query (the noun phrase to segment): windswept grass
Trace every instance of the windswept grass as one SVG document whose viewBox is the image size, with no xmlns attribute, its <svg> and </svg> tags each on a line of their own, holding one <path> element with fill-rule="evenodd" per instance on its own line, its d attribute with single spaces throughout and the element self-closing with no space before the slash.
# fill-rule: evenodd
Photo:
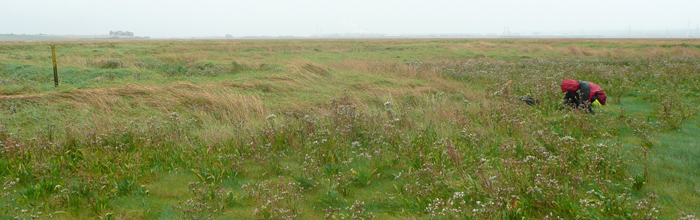
<svg viewBox="0 0 700 220">
<path fill-rule="evenodd" d="M 700 86 L 698 40 L 394 40 L 149 41 L 59 42 L 61 86 L 54 89 L 50 76 L 50 59 L 45 54 L 45 45 L 38 43 L 0 43 L 0 182 L 0 218 L 102 218 L 125 219 L 177 218 L 334 219 L 413 219 L 624 219 L 689 218 L 700 213 L 697 172 L 693 164 Z M 589 114 L 561 106 L 559 84 L 564 77 L 595 82 L 607 91 L 609 105 Z M 519 99 L 524 96 L 538 100 L 540 105 L 528 106 Z"/>
</svg>

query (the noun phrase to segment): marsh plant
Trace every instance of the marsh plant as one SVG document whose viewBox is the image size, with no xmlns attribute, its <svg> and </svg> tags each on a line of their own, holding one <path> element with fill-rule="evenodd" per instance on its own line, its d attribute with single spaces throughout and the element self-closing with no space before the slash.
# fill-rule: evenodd
<svg viewBox="0 0 700 220">
<path fill-rule="evenodd" d="M 210 219 L 214 217 L 218 217 L 227 208 L 235 205 L 237 197 L 230 191 L 228 191 L 217 185 L 208 183 L 196 182 L 189 182 L 189 189 L 193 196 L 193 198 L 178 202 L 178 205 L 174 205 L 173 208 L 178 209 L 181 213 L 181 218 L 186 219 Z"/>
<path fill-rule="evenodd" d="M 692 219 L 699 213 L 667 208 L 662 196 L 652 191 L 662 186 L 650 184 L 660 171 L 653 168 L 656 153 L 665 149 L 659 134 L 681 129 L 698 115 L 698 60 L 694 49 L 677 49 L 692 56 L 673 55 L 673 47 L 658 56 L 624 56 L 613 52 L 565 45 L 561 56 L 547 56 L 558 51 L 545 44 L 530 45 L 520 51 L 545 51 L 536 58 L 493 58 L 490 53 L 473 58 L 413 59 L 428 51 L 448 49 L 458 51 L 473 47 L 492 51 L 496 42 L 445 43 L 426 40 L 419 44 L 379 40 L 356 45 L 355 41 L 302 41 L 291 44 L 285 41 L 190 42 L 198 54 L 166 40 L 142 43 L 154 52 L 144 57 L 117 57 L 121 65 L 111 68 L 116 83 L 135 74 L 117 74 L 121 71 L 139 70 L 139 82 L 115 88 L 101 82 L 95 88 L 46 93 L 23 99 L 0 100 L 0 183 L 0 219 L 61 217 L 78 219 L 95 217 L 212 219 L 225 218 L 274 219 L 359 219 L 410 218 L 453 219 L 653 219 L 671 216 Z M 564 77 L 597 82 L 614 101 L 592 114 L 562 107 L 559 84 Z M 38 58 L 0 66 L 1 82 L 21 83 L 0 87 L 1 94 L 19 94 L 52 90 L 27 86 L 40 80 L 31 73 L 49 70 L 35 66 Z M 340 59 L 338 54 L 376 53 L 393 55 L 386 60 Z M 1 45 L 0 56 L 22 50 L 22 45 Z M 323 53 L 317 61 L 290 57 L 298 54 Z M 533 97 L 540 105 L 526 105 L 519 97 Z M 129 206 L 134 201 L 142 202 L 143 210 Z M 75 56 L 74 69 L 86 59 Z M 95 47 L 106 47 L 98 43 L 85 43 Z M 83 75 L 75 74 L 75 86 Z"/>
</svg>

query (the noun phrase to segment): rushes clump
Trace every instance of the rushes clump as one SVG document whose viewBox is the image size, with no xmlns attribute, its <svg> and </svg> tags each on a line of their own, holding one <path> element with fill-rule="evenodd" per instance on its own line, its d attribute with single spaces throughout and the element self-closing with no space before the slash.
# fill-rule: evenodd
<svg viewBox="0 0 700 220">
<path fill-rule="evenodd" d="M 178 205 L 174 205 L 173 208 L 179 210 L 181 215 L 179 216 L 183 219 L 211 219 L 219 216 L 224 212 L 226 208 L 233 206 L 236 202 L 236 198 L 232 192 L 224 190 L 224 189 L 217 185 L 213 184 L 198 182 L 189 182 L 189 189 L 194 197 L 186 200 L 178 202 Z"/>
<path fill-rule="evenodd" d="M 279 182 L 275 183 L 265 181 L 259 184 L 243 185 L 242 188 L 246 193 L 246 197 L 245 199 L 257 201 L 258 206 L 254 210 L 253 215 L 259 219 L 297 219 L 302 213 L 298 206 L 298 202 L 304 199 L 303 191 L 299 183 L 287 181 L 284 177 L 280 177 Z"/>
<path fill-rule="evenodd" d="M 342 209 L 341 208 L 333 209 L 335 208 L 330 208 L 323 210 L 327 213 L 324 216 L 325 219 L 342 219 L 355 220 L 374 219 L 375 217 L 373 213 L 366 211 L 365 207 L 365 203 L 360 201 L 355 201 L 353 204 Z"/>
<path fill-rule="evenodd" d="M 118 59 L 110 59 L 106 61 L 102 61 L 105 63 L 101 63 L 98 65 L 102 66 L 99 68 L 108 69 L 115 69 L 123 67 L 123 63 Z"/>
</svg>

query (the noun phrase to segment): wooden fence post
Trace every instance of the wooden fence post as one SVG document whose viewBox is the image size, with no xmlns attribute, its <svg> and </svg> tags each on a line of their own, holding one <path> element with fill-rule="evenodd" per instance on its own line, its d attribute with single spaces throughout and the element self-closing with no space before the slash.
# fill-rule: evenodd
<svg viewBox="0 0 700 220">
<path fill-rule="evenodd" d="M 55 87 L 58 87 L 59 83 L 58 78 L 57 67 L 56 54 L 55 49 L 55 45 L 52 44 L 51 47 L 52 54 L 53 66 L 54 79 Z"/>
</svg>

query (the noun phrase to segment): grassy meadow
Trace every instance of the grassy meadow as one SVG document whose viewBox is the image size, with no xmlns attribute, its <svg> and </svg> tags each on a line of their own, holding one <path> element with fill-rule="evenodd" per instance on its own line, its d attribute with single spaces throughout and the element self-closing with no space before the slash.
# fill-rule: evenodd
<svg viewBox="0 0 700 220">
<path fill-rule="evenodd" d="M 700 82 L 700 40 L 666 39 L 396 39 L 348 40 L 203 40 L 0 42 L 0 184 L 0 219 L 419 219 L 696 219 L 700 212 Z M 564 78 L 591 81 L 602 87 L 608 95 L 608 106 L 595 108 L 595 115 L 562 106 L 560 84 Z M 57 45 L 60 86 L 54 88 L 50 46 Z M 527 106 L 520 97 L 533 97 L 540 105 Z"/>
</svg>

